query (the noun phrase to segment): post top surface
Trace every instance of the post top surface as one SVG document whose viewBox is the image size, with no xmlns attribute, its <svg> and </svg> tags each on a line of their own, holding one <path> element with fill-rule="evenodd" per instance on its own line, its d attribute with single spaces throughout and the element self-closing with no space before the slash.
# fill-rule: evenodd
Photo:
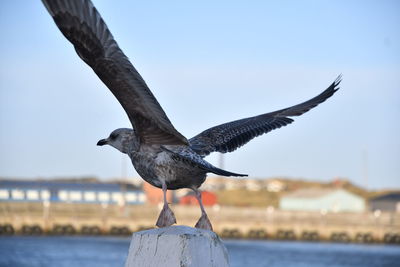
<svg viewBox="0 0 400 267">
<path fill-rule="evenodd" d="M 200 236 L 198 235 L 205 236 L 213 236 L 217 235 L 213 232 L 208 230 L 200 229 L 182 225 L 174 225 L 174 226 L 159 228 L 152 229 L 141 231 L 134 234 L 144 235 L 142 234 L 151 235 L 187 235 Z"/>
</svg>

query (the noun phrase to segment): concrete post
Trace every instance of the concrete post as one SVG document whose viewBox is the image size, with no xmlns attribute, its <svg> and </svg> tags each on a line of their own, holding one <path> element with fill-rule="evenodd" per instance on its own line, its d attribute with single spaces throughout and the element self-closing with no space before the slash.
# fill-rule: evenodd
<svg viewBox="0 0 400 267">
<path fill-rule="evenodd" d="M 160 266 L 171 267 L 229 267 L 229 263 L 227 251 L 221 240 L 214 232 L 185 226 L 173 226 L 169 227 L 149 230 L 134 233 L 131 242 L 129 250 L 129 254 L 124 267 L 156 267 Z"/>
</svg>

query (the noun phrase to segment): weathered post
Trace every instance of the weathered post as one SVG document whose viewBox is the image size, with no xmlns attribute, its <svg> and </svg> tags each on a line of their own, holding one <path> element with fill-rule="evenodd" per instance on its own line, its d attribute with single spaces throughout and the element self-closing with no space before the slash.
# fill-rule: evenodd
<svg viewBox="0 0 400 267">
<path fill-rule="evenodd" d="M 174 267 L 228 267 L 229 263 L 227 251 L 221 240 L 214 232 L 185 226 L 173 226 L 169 227 L 137 232 L 133 234 L 125 267 L 153 267 L 157 266 Z"/>
</svg>

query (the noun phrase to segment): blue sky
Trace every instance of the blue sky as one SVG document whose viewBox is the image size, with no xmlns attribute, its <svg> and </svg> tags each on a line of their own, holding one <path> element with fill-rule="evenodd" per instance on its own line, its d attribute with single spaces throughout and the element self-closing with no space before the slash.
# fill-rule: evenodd
<svg viewBox="0 0 400 267">
<path fill-rule="evenodd" d="M 214 125 L 283 108 L 311 98 L 322 91 L 342 72 L 343 78 L 340 91 L 329 100 L 308 113 L 295 119 L 295 123 L 253 140 L 244 147 L 225 156 L 225 169 L 258 177 L 284 176 L 326 181 L 340 176 L 372 189 L 385 188 L 400 188 L 400 61 L 400 5 L 398 1 L 196 1 L 100 1 L 93 1 L 120 46 L 144 78 L 177 129 L 188 138 Z M 103 178 L 118 177 L 127 168 L 129 176 L 137 176 L 127 159 L 110 147 L 97 147 L 95 143 L 116 128 L 130 126 L 127 117 L 117 101 L 91 70 L 77 56 L 72 46 L 61 34 L 40 1 L 5 0 L 0 2 L 0 57 L 0 176 L 17 177 L 85 176 L 94 175 Z M 212 164 L 218 164 L 218 155 L 212 155 L 207 158 Z"/>
</svg>

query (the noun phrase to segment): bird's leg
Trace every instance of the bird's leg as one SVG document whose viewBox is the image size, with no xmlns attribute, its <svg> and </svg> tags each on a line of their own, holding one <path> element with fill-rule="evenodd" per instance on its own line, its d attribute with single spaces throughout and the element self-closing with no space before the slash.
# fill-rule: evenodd
<svg viewBox="0 0 400 267">
<path fill-rule="evenodd" d="M 202 202 L 201 192 L 197 189 L 193 189 L 193 190 L 195 193 L 196 199 L 198 200 L 201 210 L 202 215 L 201 216 L 194 227 L 204 229 L 208 230 L 213 231 L 213 229 L 210 221 L 207 215 Z"/>
<path fill-rule="evenodd" d="M 164 201 L 164 205 L 162 210 L 160 214 L 156 223 L 156 226 L 160 227 L 166 227 L 170 226 L 175 223 L 176 223 L 176 219 L 174 214 L 170 208 L 169 208 L 166 195 L 167 191 L 167 186 L 165 182 L 163 180 L 162 182 L 162 186 Z"/>
</svg>

